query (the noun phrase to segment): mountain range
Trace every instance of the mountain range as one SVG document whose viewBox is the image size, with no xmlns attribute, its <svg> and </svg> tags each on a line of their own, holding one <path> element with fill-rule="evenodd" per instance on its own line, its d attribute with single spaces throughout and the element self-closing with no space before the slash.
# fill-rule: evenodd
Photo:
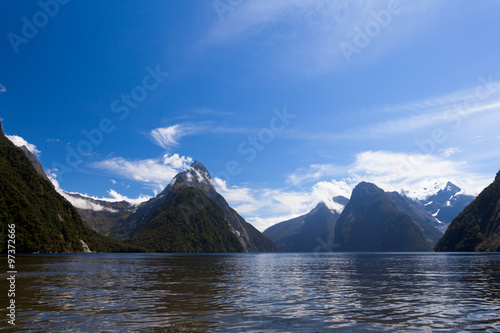
<svg viewBox="0 0 500 333">
<path fill-rule="evenodd" d="M 146 247 L 152 251 L 165 252 L 273 252 L 277 251 L 275 244 L 242 218 L 215 189 L 212 178 L 204 166 L 196 161 L 185 171 L 175 176 L 167 187 L 155 197 L 137 206 L 132 205 L 126 202 L 108 202 L 68 193 L 67 195 L 86 202 L 85 208 L 77 208 L 87 225 L 99 232 L 114 238 L 130 241 L 135 244 L 142 244 L 148 238 Z M 213 242 L 208 242 L 203 250 L 195 246 L 196 240 L 201 240 L 192 237 L 190 241 L 181 238 L 194 230 L 188 231 L 179 227 L 187 227 L 181 223 L 189 220 L 198 222 L 198 227 L 205 230 L 204 234 L 210 230 L 216 234 L 219 229 L 220 237 L 232 244 L 234 237 L 239 245 L 235 247 L 213 249 Z M 186 251 L 179 248 L 171 248 L 167 243 L 166 238 L 173 242 L 187 242 Z M 215 234 L 209 235 L 205 235 L 217 243 L 219 239 Z M 161 235 L 162 241 L 153 242 L 157 235 Z M 214 224 L 219 226 L 213 230 L 208 227 Z M 176 234 L 179 240 L 171 239 L 172 234 Z M 180 198 L 184 198 L 184 202 L 180 202 Z M 228 230 L 232 236 L 226 235 Z M 191 196 L 184 195 L 189 192 Z"/>
<path fill-rule="evenodd" d="M 422 198 L 412 199 L 404 192 L 385 192 L 374 184 L 362 182 L 354 188 L 351 198 L 335 197 L 336 209 L 330 209 L 322 201 L 307 214 L 276 224 L 261 233 L 239 215 L 216 190 L 209 172 L 201 163 L 195 162 L 185 171 L 176 175 L 165 189 L 154 198 L 137 205 L 125 201 L 111 202 L 96 199 L 74 193 L 58 192 L 47 176 L 34 154 L 25 147 L 18 148 L 6 138 L 0 125 L 0 229 L 0 233 L 6 235 L 8 224 L 16 224 L 20 253 L 42 252 L 122 251 L 186 252 L 321 252 L 344 251 L 431 251 L 434 246 L 436 251 L 500 251 L 500 171 L 493 183 L 476 198 L 463 193 L 459 187 L 450 182 L 443 188 Z M 6 237 L 0 237 L 0 251 L 6 252 Z"/>
<path fill-rule="evenodd" d="M 354 190 L 351 200 L 344 197 L 334 197 L 333 201 L 344 206 L 343 210 L 337 211 L 328 209 L 325 203 L 321 203 L 308 214 L 286 221 L 277 224 L 265 230 L 264 234 L 274 241 L 280 252 L 378 251 L 390 249 L 389 243 L 396 247 L 390 248 L 394 251 L 430 251 L 443 235 L 439 229 L 443 224 L 430 214 L 419 201 L 406 196 L 404 192 L 385 192 L 373 184 L 362 182 Z M 370 245 L 367 238 L 377 243 Z M 398 239 L 401 243 L 396 246 Z"/>
</svg>

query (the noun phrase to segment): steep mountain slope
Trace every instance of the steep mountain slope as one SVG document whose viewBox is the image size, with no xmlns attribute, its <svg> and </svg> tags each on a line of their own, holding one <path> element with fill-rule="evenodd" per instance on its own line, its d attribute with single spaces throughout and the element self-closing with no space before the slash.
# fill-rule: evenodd
<svg viewBox="0 0 500 333">
<path fill-rule="evenodd" d="M 49 181 L 49 179 L 46 174 L 42 166 L 36 157 L 26 146 L 21 146 L 23 147 L 20 147 L 24 152 L 30 162 L 40 176 L 46 180 Z"/>
<path fill-rule="evenodd" d="M 247 252 L 273 252 L 277 251 L 276 247 L 273 242 L 248 223 L 233 209 L 228 205 L 226 201 L 216 190 L 210 175 L 203 165 L 198 162 L 194 162 L 187 171 L 178 174 L 166 188 L 156 197 L 140 205 L 135 213 L 125 220 L 119 223 L 111 229 L 110 234 L 115 235 L 121 238 L 129 238 L 141 230 L 141 228 L 154 218 L 168 199 L 171 191 L 176 188 L 184 186 L 194 188 L 199 190 L 206 196 L 220 207 L 232 231 Z"/>
<path fill-rule="evenodd" d="M 0 124 L 0 234 L 7 235 L 7 225 L 15 223 L 16 235 L 16 253 L 44 252 L 83 252 L 85 242 L 92 251 L 118 251 L 135 250 L 125 246 L 120 242 L 109 239 L 85 227 L 80 217 L 71 204 L 58 194 L 50 182 L 39 175 L 23 151 L 12 143 L 5 137 Z M 6 236 L 0 238 L 0 252 L 6 252 L 7 245 Z"/>
<path fill-rule="evenodd" d="M 323 252 L 332 250 L 327 246 L 323 246 L 333 240 L 335 224 L 340 214 L 330 211 L 322 201 L 313 210 L 307 214 L 290 220 L 279 223 L 271 227 L 264 231 L 264 235 L 273 241 L 280 252 Z"/>
<path fill-rule="evenodd" d="M 438 192 L 420 201 L 427 211 L 443 223 L 445 227 L 440 230 L 445 231 L 447 227 L 453 220 L 459 214 L 474 200 L 474 197 L 469 195 L 461 194 L 462 189 L 450 182 L 448 182 L 444 189 L 439 190 Z"/>
<path fill-rule="evenodd" d="M 355 187 L 350 200 L 336 223 L 334 239 L 334 243 L 339 244 L 340 251 L 431 251 L 432 247 L 420 228 L 408 215 L 398 210 L 387 194 L 381 189 L 370 183 L 362 182 Z"/>
<path fill-rule="evenodd" d="M 462 252 L 485 251 L 500 251 L 500 170 L 493 183 L 481 192 L 477 198 L 470 204 L 455 218 L 442 238 L 435 247 L 436 251 Z"/>
<path fill-rule="evenodd" d="M 396 192 L 388 192 L 387 194 L 397 209 L 402 212 L 408 215 L 421 229 L 424 234 L 431 243 L 434 246 L 444 234 L 436 227 L 441 224 L 429 213 L 428 213 L 420 203 L 404 195 L 400 194 Z"/>
<path fill-rule="evenodd" d="M 157 252 L 190 252 L 194 253 L 207 252 L 243 252 L 244 248 L 230 228 L 221 208 L 198 189 L 179 183 L 171 187 L 163 204 L 152 213 L 152 218 L 142 226 L 138 232 L 132 237 L 131 243 L 137 245 L 144 246 L 150 250 Z"/>
</svg>

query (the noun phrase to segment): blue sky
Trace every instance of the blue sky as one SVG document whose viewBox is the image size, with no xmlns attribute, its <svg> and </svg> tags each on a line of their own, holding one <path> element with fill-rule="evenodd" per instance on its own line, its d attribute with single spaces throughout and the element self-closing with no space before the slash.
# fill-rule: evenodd
<svg viewBox="0 0 500 333">
<path fill-rule="evenodd" d="M 497 1 L 355 1 L 285 0 L 147 1 L 41 1 L 5 1 L 1 3 L 0 76 L 0 115 L 5 132 L 17 143 L 29 143 L 52 178 L 62 189 L 101 198 L 121 199 L 153 196 L 165 186 L 175 174 L 197 159 L 209 169 L 219 190 L 242 215 L 261 230 L 275 222 L 307 212 L 320 200 L 328 201 L 334 195 L 347 195 L 360 180 L 372 181 L 386 190 L 407 190 L 413 197 L 451 180 L 474 195 L 492 181 L 500 166 L 500 75 L 498 38 L 500 5 Z"/>
</svg>

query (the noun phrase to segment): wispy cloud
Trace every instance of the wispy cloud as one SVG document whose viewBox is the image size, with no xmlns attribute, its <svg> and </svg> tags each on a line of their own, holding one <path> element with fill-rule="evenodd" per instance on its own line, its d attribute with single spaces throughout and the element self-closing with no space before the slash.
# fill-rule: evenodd
<svg viewBox="0 0 500 333">
<path fill-rule="evenodd" d="M 150 132 L 151 137 L 154 139 L 155 143 L 165 149 L 175 146 L 179 144 L 178 140 L 183 137 L 197 132 L 194 129 L 185 125 L 178 124 L 163 128 L 159 128 L 155 129 Z"/>
<path fill-rule="evenodd" d="M 7 91 L 5 87 L 4 86 L 0 84 L 0 93 L 5 93 Z"/>
<path fill-rule="evenodd" d="M 311 74 L 340 69 L 347 65 L 340 47 L 341 42 L 353 42 L 357 29 L 363 29 L 370 22 L 376 22 L 376 14 L 383 10 L 387 10 L 391 3 L 397 3 L 401 10 L 397 17 L 391 16 L 388 24 L 380 25 L 380 36 L 370 41 L 368 50 L 362 50 L 366 54 L 376 55 L 388 52 L 405 43 L 410 37 L 421 33 L 430 27 L 437 11 L 446 4 L 426 0 L 417 2 L 405 0 L 395 2 L 387 1 L 341 1 L 319 0 L 255 0 L 242 3 L 222 20 L 217 20 L 209 29 L 201 44 L 211 46 L 235 43 L 243 41 L 247 42 L 253 38 L 257 41 L 256 48 L 261 37 L 265 35 L 266 47 L 273 45 L 273 50 L 279 52 L 280 63 L 286 66 L 291 66 Z"/>
<path fill-rule="evenodd" d="M 36 146 L 26 141 L 26 140 L 19 136 L 15 135 L 6 135 L 7 138 L 14 144 L 19 147 L 25 146 L 30 152 L 37 156 L 40 156 L 41 152 L 38 150 Z"/>
<path fill-rule="evenodd" d="M 490 124 L 497 122 L 500 109 L 500 81 L 493 81 L 491 74 L 487 78 L 480 76 L 476 86 L 466 89 L 435 97 L 370 111 L 374 114 L 376 119 L 383 119 L 382 121 L 372 122 L 366 122 L 337 133 L 324 132 L 314 133 L 295 133 L 295 137 L 310 141 L 333 142 L 344 139 L 353 139 L 360 140 L 384 138 L 397 136 L 420 135 L 422 131 L 443 128 L 449 135 L 466 129 L 471 130 L 479 128 L 488 130 L 494 127 L 480 126 L 479 121 L 484 122 L 481 117 L 486 117 Z M 360 115 L 359 119 L 364 119 Z M 464 126 L 465 122 L 469 126 Z"/>
<path fill-rule="evenodd" d="M 208 115 L 213 116 L 229 116 L 234 114 L 233 112 L 223 111 L 215 109 L 209 108 L 200 108 L 193 110 L 193 113 L 197 115 L 201 115 L 206 116 Z"/>
<path fill-rule="evenodd" d="M 177 124 L 167 127 L 153 129 L 150 133 L 151 137 L 156 144 L 167 150 L 167 149 L 178 146 L 181 138 L 189 136 L 205 134 L 221 134 L 248 133 L 252 132 L 252 129 L 237 127 L 228 127 L 222 126 L 210 121 L 206 121 L 202 122 L 190 122 Z"/>
</svg>

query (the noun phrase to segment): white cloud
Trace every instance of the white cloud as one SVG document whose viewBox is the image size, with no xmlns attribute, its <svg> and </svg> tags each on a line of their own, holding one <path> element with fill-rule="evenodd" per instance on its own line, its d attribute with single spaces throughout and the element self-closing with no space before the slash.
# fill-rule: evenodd
<svg viewBox="0 0 500 333">
<path fill-rule="evenodd" d="M 137 206 L 142 203 L 152 198 L 153 197 L 141 194 L 138 198 L 135 199 L 129 198 L 118 193 L 112 189 L 108 190 L 108 194 L 112 197 L 110 198 L 101 198 L 93 196 L 88 196 L 87 194 L 83 194 L 76 192 L 69 192 L 62 190 L 59 183 L 57 180 L 56 170 L 48 170 L 47 175 L 49 179 L 52 183 L 57 191 L 59 193 L 71 203 L 74 207 L 87 210 L 100 211 L 104 210 L 116 213 L 117 211 L 103 206 L 85 199 L 86 198 L 103 201 L 110 202 L 117 202 L 126 201 L 132 205 Z M 75 198 L 69 194 L 76 194 L 85 198 Z"/>
<path fill-rule="evenodd" d="M 329 164 L 313 164 L 306 168 L 300 169 L 293 173 L 288 177 L 287 182 L 293 185 L 297 185 L 305 183 L 326 177 L 331 176 L 337 175 L 343 172 L 345 168 Z"/>
<path fill-rule="evenodd" d="M 171 148 L 179 145 L 179 140 L 183 137 L 201 134 L 212 134 L 210 133 L 219 134 L 244 133 L 251 131 L 246 128 L 234 128 L 219 126 L 209 120 L 204 122 L 191 122 L 178 124 L 163 128 L 158 128 L 151 131 L 150 134 L 156 144 L 165 149 Z"/>
<path fill-rule="evenodd" d="M 350 198 L 352 190 L 352 186 L 346 183 L 344 180 L 340 181 L 333 180 L 331 181 L 322 181 L 315 184 L 312 188 L 311 195 L 317 200 L 325 202 L 329 209 L 334 210 L 338 213 L 342 213 L 344 206 L 332 200 L 335 196 L 343 196 L 347 198 Z"/>
<path fill-rule="evenodd" d="M 150 200 L 153 197 L 141 194 L 139 197 L 134 199 L 120 194 L 114 190 L 112 189 L 111 189 L 107 191 L 111 198 L 95 198 L 93 199 L 100 200 L 110 202 L 119 202 L 124 201 L 129 203 L 132 205 L 137 206 L 146 201 Z"/>
<path fill-rule="evenodd" d="M 85 210 L 100 211 L 107 211 L 113 213 L 117 213 L 118 211 L 95 203 L 91 201 L 87 200 L 83 198 L 78 198 L 74 197 L 63 191 L 59 191 L 60 194 L 66 199 L 76 208 Z M 80 194 L 78 193 L 71 193 L 74 194 Z"/>
<path fill-rule="evenodd" d="M 344 195 L 349 197 L 351 191 L 341 182 L 333 182 L 330 184 L 318 184 L 308 190 L 296 191 L 285 189 L 256 188 L 232 186 L 227 186 L 226 182 L 218 178 L 214 178 L 214 183 L 218 192 L 227 200 L 229 204 L 249 222 L 253 224 L 257 229 L 263 231 L 274 224 L 280 222 L 306 214 L 316 206 L 321 201 L 325 202 L 329 208 L 340 212 L 343 210 L 343 206 L 332 201 L 333 196 Z"/>
<path fill-rule="evenodd" d="M 34 155 L 39 156 L 41 153 L 37 148 L 36 146 L 27 142 L 26 140 L 19 136 L 15 135 L 6 135 L 7 138 L 14 144 L 19 147 L 26 146 L 28 150 L 34 154 Z"/>
<path fill-rule="evenodd" d="M 113 185 L 116 185 L 117 183 L 117 181 L 112 179 L 113 180 L 110 180 Z"/>
<path fill-rule="evenodd" d="M 399 153 L 384 151 L 367 151 L 358 154 L 352 164 L 344 168 L 347 172 L 342 172 L 336 175 L 328 174 L 332 178 L 342 178 L 341 183 L 335 180 L 329 181 L 326 176 L 316 174 L 313 169 L 300 169 L 288 177 L 288 181 L 292 183 L 299 179 L 309 182 L 314 181 L 319 182 L 314 185 L 331 183 L 336 192 L 344 191 L 344 195 L 357 184 L 362 181 L 372 182 L 387 191 L 399 191 L 403 189 L 409 192 L 409 196 L 418 197 L 425 195 L 424 188 L 432 188 L 437 184 L 442 187 L 446 182 L 451 181 L 462 188 L 468 194 L 477 195 L 484 187 L 488 185 L 491 179 L 473 171 L 465 162 L 450 161 L 442 157 L 432 155 Z M 457 148 L 450 148 L 446 153 L 454 153 L 458 152 Z M 330 170 L 343 170 L 338 166 L 332 165 Z M 305 183 L 293 183 L 296 185 Z"/>
<path fill-rule="evenodd" d="M 5 87 L 4 86 L 0 84 L 0 93 L 5 93 L 7 91 Z"/>
<path fill-rule="evenodd" d="M 443 158 L 447 158 L 453 155 L 461 152 L 461 150 L 460 149 L 455 147 L 450 147 L 452 148 L 448 148 L 441 150 L 441 155 Z"/>
<path fill-rule="evenodd" d="M 93 163 L 92 167 L 106 171 L 114 175 L 139 182 L 152 185 L 161 190 L 167 185 L 176 174 L 187 169 L 192 162 L 191 157 L 180 156 L 177 154 L 172 155 L 166 154 L 161 159 L 129 160 L 119 157 Z"/>
<path fill-rule="evenodd" d="M 150 134 L 158 145 L 165 149 L 169 148 L 169 147 L 178 145 L 178 141 L 182 136 L 186 135 L 181 126 L 181 125 L 177 124 L 177 125 L 170 126 L 165 128 L 159 128 L 152 130 Z"/>
</svg>

